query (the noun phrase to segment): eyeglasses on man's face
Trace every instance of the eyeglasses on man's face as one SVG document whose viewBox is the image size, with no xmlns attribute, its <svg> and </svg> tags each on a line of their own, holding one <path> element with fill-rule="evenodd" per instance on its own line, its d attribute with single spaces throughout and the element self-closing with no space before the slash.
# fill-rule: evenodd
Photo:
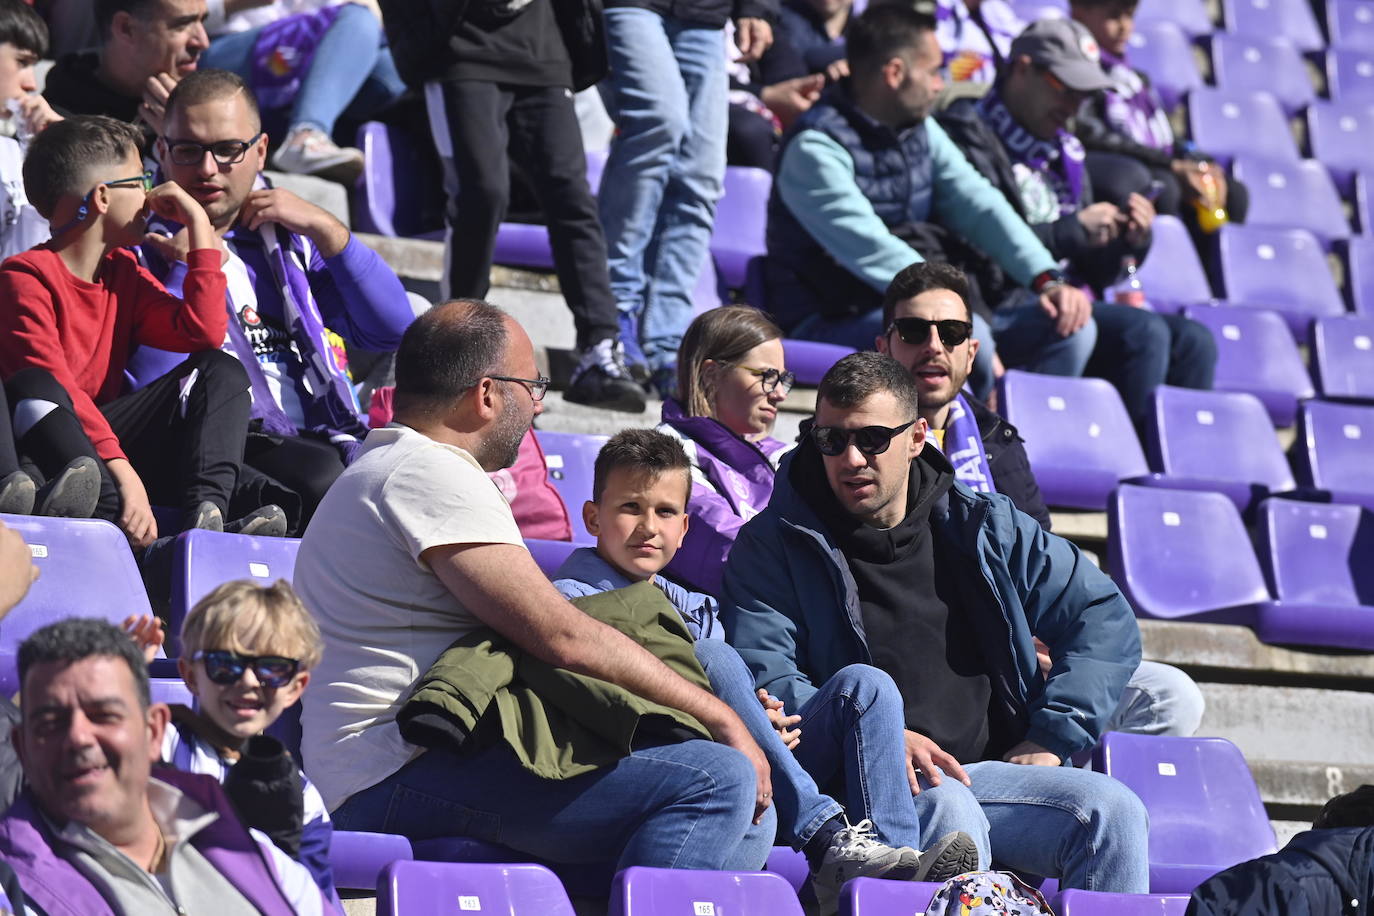
<svg viewBox="0 0 1374 916">
<path fill-rule="evenodd" d="M 162 137 L 172 162 L 177 165 L 186 166 L 199 165 L 207 152 L 212 155 L 217 164 L 224 166 L 236 164 L 242 161 L 248 152 L 264 135 L 260 132 L 248 140 L 225 139 L 208 144 L 203 144 L 193 140 Z"/>
<path fill-rule="evenodd" d="M 521 384 L 527 388 L 532 399 L 537 402 L 543 399 L 551 382 L 548 377 L 541 376 L 537 379 L 529 379 L 514 377 L 492 375 L 488 377 L 494 380 Z"/>
</svg>

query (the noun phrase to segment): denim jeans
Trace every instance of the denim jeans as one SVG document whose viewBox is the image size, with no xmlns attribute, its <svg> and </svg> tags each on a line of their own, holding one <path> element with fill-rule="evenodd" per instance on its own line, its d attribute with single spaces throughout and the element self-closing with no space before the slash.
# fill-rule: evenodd
<svg viewBox="0 0 1374 916">
<path fill-rule="evenodd" d="M 1103 730 L 1153 735 L 1191 736 L 1198 730 L 1206 703 L 1198 686 L 1186 673 L 1169 665 L 1143 660 L 1129 680 L 1118 705 Z"/>
<path fill-rule="evenodd" d="M 506 846 L 551 862 L 590 863 L 617 857 L 617 870 L 634 865 L 669 868 L 754 870 L 766 861 L 776 822 L 770 811 L 760 826 L 751 828 L 756 790 L 756 775 L 746 757 L 733 749 L 704 739 L 640 749 L 609 767 L 566 780 L 544 780 L 523 767 L 505 744 L 493 746 L 469 756 L 431 748 L 381 782 L 350 797 L 331 814 L 336 829 L 398 833 L 416 839 L 459 835 Z"/>
<path fill-rule="evenodd" d="M 716 205 L 721 194 L 726 160 L 727 84 L 724 30 L 704 27 L 639 8 L 613 8 L 605 12 L 611 71 L 602 87 L 607 109 L 619 129 L 603 173 L 598 202 L 607 242 L 611 287 L 620 311 L 638 316 L 643 353 L 651 370 L 673 366 L 682 336 L 693 315 L 692 292 L 708 252 Z"/>
<path fill-rule="evenodd" d="M 1005 305 L 994 311 L 991 324 L 998 354 L 1007 368 L 1063 376 L 1076 377 L 1083 374 L 1099 338 L 1099 330 L 1093 319 L 1067 338 L 1060 335 L 1055 328 L 1054 321 L 1041 307 L 1035 294 L 1026 292 L 1023 304 Z"/>
<path fill-rule="evenodd" d="M 1148 816 L 1140 799 L 1123 784 L 1104 774 L 1067 767 L 1023 766 L 993 760 L 964 765 L 972 784 L 969 788 L 946 774 L 939 786 L 931 786 L 922 774 L 922 791 L 914 798 L 917 812 L 930 837 L 960 829 L 972 835 L 979 849 L 979 868 L 987 868 L 994 861 L 1001 867 L 1059 879 L 1060 887 L 1117 893 L 1148 893 Z"/>
<path fill-rule="evenodd" d="M 1160 384 L 1199 389 L 1211 389 L 1216 359 L 1216 345 L 1211 333 L 1202 325 L 1180 315 L 1167 315 L 1121 305 L 1095 302 L 1094 319 L 1099 329 L 1098 344 L 1085 370 L 1087 374 L 1103 378 L 1112 383 L 1120 393 L 1127 411 L 1138 430 L 1142 430 L 1153 409 L 1152 392 Z"/>
</svg>

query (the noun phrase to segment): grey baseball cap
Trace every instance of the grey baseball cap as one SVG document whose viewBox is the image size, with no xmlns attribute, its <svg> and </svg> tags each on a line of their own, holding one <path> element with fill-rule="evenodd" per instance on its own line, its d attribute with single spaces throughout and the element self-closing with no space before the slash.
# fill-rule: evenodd
<svg viewBox="0 0 1374 916">
<path fill-rule="evenodd" d="M 1078 22 L 1065 18 L 1039 19 L 1027 27 L 1013 42 L 1010 49 L 1010 58 L 1015 59 L 1023 55 L 1029 58 L 1034 64 L 1047 70 L 1068 88 L 1082 92 L 1093 92 L 1112 88 L 1114 83 L 1101 68 L 1099 46 L 1089 31 Z"/>
</svg>

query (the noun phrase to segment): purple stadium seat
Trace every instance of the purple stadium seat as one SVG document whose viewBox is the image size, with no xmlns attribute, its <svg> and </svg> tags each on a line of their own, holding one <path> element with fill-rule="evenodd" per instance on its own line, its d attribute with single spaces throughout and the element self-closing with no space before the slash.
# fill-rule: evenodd
<svg viewBox="0 0 1374 916">
<path fill-rule="evenodd" d="M 330 849 L 330 863 L 336 888 L 348 890 L 371 891 L 379 889 L 382 870 L 393 862 L 413 860 L 411 842 L 403 836 L 393 834 L 336 830 L 332 834 Z"/>
<path fill-rule="evenodd" d="M 785 365 L 796 375 L 798 382 L 804 385 L 818 385 L 826 372 L 840 359 L 854 351 L 847 347 L 828 343 L 791 339 L 783 339 Z"/>
<path fill-rule="evenodd" d="M 1222 307 L 1195 306 L 1185 310 L 1186 316 L 1208 327 L 1216 342 L 1218 353 L 1214 383 L 1214 390 L 1243 392 L 1259 397 L 1274 425 L 1284 427 L 1293 425 L 1299 400 L 1313 397 L 1315 392 L 1302 358 L 1284 319 L 1274 312 L 1258 309 L 1237 309 Z"/>
<path fill-rule="evenodd" d="M 48 624 L 72 616 L 95 616 L 120 624 L 126 616 L 153 613 L 135 560 L 123 533 L 111 522 L 94 519 L 64 519 L 43 517 L 0 515 L 0 521 L 23 536 L 41 573 L 23 600 L 0 623 L 0 650 L 15 652 L 21 642 L 36 630 Z"/>
<path fill-rule="evenodd" d="M 1274 95 L 1288 116 L 1294 115 L 1312 101 L 1316 94 L 1300 53 L 1281 32 L 1264 37 L 1217 32 L 1212 37 L 1212 52 L 1214 79 L 1217 86 L 1233 92 L 1266 91 Z"/>
<path fill-rule="evenodd" d="M 1222 0 L 1223 18 L 1228 32 L 1239 35 L 1267 38 L 1273 36 L 1285 36 L 1301 52 L 1314 52 L 1324 50 L 1325 42 L 1314 14 L 1307 0 Z"/>
<path fill-rule="evenodd" d="M 569 894 L 575 897 L 605 897 L 613 881 L 614 863 L 565 865 L 546 862 L 505 847 L 465 837 L 446 837 L 412 841 L 415 860 L 445 862 L 500 863 L 507 864 L 533 862 L 548 868 L 558 876 Z"/>
<path fill-rule="evenodd" d="M 140 389 L 184 362 L 188 355 L 184 353 L 175 353 L 147 346 L 140 346 L 135 349 L 126 366 L 124 374 L 130 391 Z"/>
<path fill-rule="evenodd" d="M 1275 310 L 1283 316 L 1297 341 L 1306 341 L 1312 318 L 1345 314 L 1345 308 L 1320 246 L 1312 234 L 1304 230 L 1228 224 L 1220 229 L 1220 255 L 1227 300 L 1231 305 Z"/>
<path fill-rule="evenodd" d="M 179 654 L 181 625 L 193 605 L 219 585 L 237 579 L 249 579 L 261 585 L 269 585 L 279 579 L 291 581 L 300 540 L 292 538 L 255 537 L 194 529 L 180 534 L 174 545 L 171 603 L 168 623 L 169 655 Z"/>
<path fill-rule="evenodd" d="M 1360 232 L 1367 236 L 1374 237 L 1374 173 L 1357 172 L 1354 179 L 1354 222 Z"/>
<path fill-rule="evenodd" d="M 691 294 L 693 306 L 693 318 L 709 310 L 719 307 L 723 304 L 720 285 L 720 280 L 714 260 L 708 253 L 704 259 Z"/>
<path fill-rule="evenodd" d="M 1314 325 L 1312 357 L 1313 373 L 1324 399 L 1374 401 L 1374 317 L 1355 317 L 1317 319 Z"/>
<path fill-rule="evenodd" d="M 1174 313 L 1188 305 L 1207 303 L 1213 300 L 1211 289 L 1195 245 L 1183 223 L 1176 216 L 1158 215 L 1152 225 L 1152 239 L 1149 252 L 1140 267 L 1139 276 L 1150 306 L 1157 312 Z"/>
<path fill-rule="evenodd" d="M 558 878 L 546 868 L 532 864 L 498 864 L 431 862 L 400 860 L 387 865 L 378 883 L 377 916 L 413 916 L 467 911 L 500 913 L 512 916 L 573 916 L 574 909 Z"/>
<path fill-rule="evenodd" d="M 1331 493 L 1334 502 L 1359 504 L 1374 510 L 1374 460 L 1374 406 L 1359 406 L 1313 400 L 1303 403 L 1299 417 L 1300 440 L 1295 449 L 1299 480 Z"/>
<path fill-rule="evenodd" d="M 536 430 L 535 435 L 544 454 L 550 480 L 562 499 L 569 515 L 575 544 L 593 544 L 596 540 L 586 529 L 582 517 L 582 505 L 592 498 L 594 461 L 599 451 L 608 440 L 609 436 L 566 433 Z"/>
<path fill-rule="evenodd" d="M 1153 894 L 1188 894 L 1202 881 L 1232 865 L 1276 851 L 1276 838 L 1251 773 L 1239 749 L 1226 739 L 1152 736 L 1108 732 L 1094 751 L 1092 768 L 1120 780 L 1139 796 L 1149 812 L 1150 888 Z"/>
<path fill-rule="evenodd" d="M 1250 206 L 1246 224 L 1253 226 L 1272 226 L 1307 229 L 1329 250 L 1333 242 L 1350 238 L 1350 228 L 1334 185 L 1327 170 L 1316 160 L 1302 160 L 1298 162 L 1273 161 L 1242 155 L 1236 158 L 1232 167 L 1234 176 L 1245 183 L 1250 193 Z"/>
<path fill-rule="evenodd" d="M 539 567 L 550 578 L 567 558 L 579 545 L 572 542 L 537 539 L 530 538 L 525 540 L 526 545 Z"/>
<path fill-rule="evenodd" d="M 1267 92 L 1234 92 L 1219 88 L 1203 87 L 1192 92 L 1188 97 L 1189 121 L 1194 142 L 1224 165 L 1228 165 L 1234 156 L 1245 153 L 1258 155 L 1277 160 L 1296 161 L 1299 156 L 1284 113 L 1277 100 Z"/>
<path fill-rule="evenodd" d="M 1138 895 L 1117 894 L 1070 889 L 1061 894 L 1055 904 L 1055 912 L 1063 916 L 1184 916 L 1189 900 L 1187 895 L 1142 894 Z"/>
<path fill-rule="evenodd" d="M 943 885 L 939 883 L 898 881 L 867 878 L 855 878 L 846 883 L 841 892 L 839 903 L 839 916 L 907 916 L 914 913 L 923 913 Z"/>
<path fill-rule="evenodd" d="M 178 704 L 186 706 L 192 706 L 195 698 L 185 683 L 181 678 L 168 678 L 150 677 L 149 682 L 151 703 Z"/>
<path fill-rule="evenodd" d="M 1330 98 L 1343 100 L 1374 101 L 1374 49 L 1368 51 L 1332 49 L 1327 52 L 1326 72 Z"/>
<path fill-rule="evenodd" d="M 538 270 L 552 270 L 553 258 L 547 229 L 545 225 L 511 222 L 502 222 L 498 229 L 493 252 L 493 263 Z"/>
<path fill-rule="evenodd" d="M 1374 103 L 1357 100 L 1316 101 L 1307 108 L 1307 131 L 1311 155 L 1326 167 L 1341 194 L 1347 196 L 1351 195 L 1355 174 L 1360 171 L 1374 171 L 1374 144 L 1369 143 L 1369 138 L 1374 135 Z"/>
<path fill-rule="evenodd" d="M 1374 3 L 1369 0 L 1327 0 L 1327 23 L 1331 47 L 1374 52 Z"/>
<path fill-rule="evenodd" d="M 766 250 L 764 237 L 767 220 L 767 205 L 771 189 L 771 173 L 763 169 L 731 166 L 726 169 L 723 195 L 718 204 L 710 246 L 720 276 L 729 287 L 744 287 L 749 259 L 764 254 Z"/>
<path fill-rule="evenodd" d="M 1171 21 L 1141 22 L 1138 13 L 1136 30 L 1129 40 L 1129 53 L 1131 65 L 1148 75 L 1166 108 L 1172 112 L 1189 92 L 1204 85 L 1204 81 L 1199 71 L 1190 40 L 1177 23 Z M 1147 0 L 1140 6 L 1141 10 L 1153 5 Z"/>
<path fill-rule="evenodd" d="M 404 130 L 377 122 L 366 122 L 359 127 L 356 144 L 364 153 L 365 165 L 355 190 L 352 211 L 354 229 L 392 237 L 410 237 L 442 233 L 442 214 L 443 182 L 441 169 L 428 144 L 416 143 Z M 437 194 L 440 206 L 432 205 Z"/>
<path fill-rule="evenodd" d="M 1165 23 L 1177 26 L 1191 39 L 1211 34 L 1214 30 L 1214 25 L 1208 14 L 1206 4 L 1200 0 L 1143 0 L 1139 4 L 1135 19 L 1137 28 Z"/>
<path fill-rule="evenodd" d="M 1374 234 L 1353 237 L 1348 243 L 1347 258 L 1347 289 L 1350 295 L 1352 307 L 1357 314 L 1367 317 L 1374 317 Z"/>
<path fill-rule="evenodd" d="M 787 846 L 774 846 L 769 855 L 764 870 L 782 876 L 799 895 L 809 882 L 810 870 L 804 854 Z"/>
<path fill-rule="evenodd" d="M 1203 391 L 1159 385 L 1153 393 L 1154 410 L 1146 425 L 1146 450 L 1155 471 L 1148 479 L 1151 486 L 1211 491 L 1225 494 L 1244 513 L 1270 494 L 1293 491 L 1297 486 L 1272 429 L 1272 424 L 1263 404 L 1253 395 L 1237 392 Z"/>
<path fill-rule="evenodd" d="M 802 916 L 802 908 L 790 885 L 780 876 L 767 872 L 690 871 L 685 870 L 633 867 L 622 870 L 615 876 L 607 916 L 646 916 L 675 913 L 721 916 L 746 916 L 765 913 L 771 916 Z"/>
<path fill-rule="evenodd" d="M 1045 18 L 1068 18 L 1068 5 L 1067 0 L 1010 0 L 1010 5 L 1017 16 L 1023 23 L 1029 23 Z"/>
<path fill-rule="evenodd" d="M 1022 432 L 1029 461 L 1048 505 L 1099 510 L 1107 505 L 1109 495 L 1119 481 L 1148 474 L 1144 453 L 1118 393 L 1108 382 L 1098 379 L 1058 377 L 1008 370 L 999 383 L 999 410 Z"/>
</svg>

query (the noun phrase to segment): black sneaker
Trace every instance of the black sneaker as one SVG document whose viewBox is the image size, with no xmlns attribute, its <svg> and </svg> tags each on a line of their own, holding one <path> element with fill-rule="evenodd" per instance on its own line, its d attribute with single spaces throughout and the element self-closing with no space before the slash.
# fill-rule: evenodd
<svg viewBox="0 0 1374 916">
<path fill-rule="evenodd" d="M 912 881 L 942 883 L 958 875 L 977 870 L 978 866 L 978 852 L 973 838 L 965 832 L 956 831 L 947 834 L 921 852 L 919 865 Z"/>
<path fill-rule="evenodd" d="M 0 513 L 15 515 L 26 515 L 31 513 L 35 500 L 35 486 L 31 477 L 22 470 L 17 470 L 6 476 L 0 483 Z"/>
<path fill-rule="evenodd" d="M 645 393 L 639 384 L 634 381 L 625 363 L 621 343 L 607 337 L 586 350 L 573 374 L 563 396 L 565 401 L 633 413 L 642 413 L 646 405 Z"/>
<path fill-rule="evenodd" d="M 42 516 L 76 518 L 90 518 L 94 513 L 100 497 L 101 479 L 100 470 L 95 460 L 87 456 L 82 456 L 68 463 L 60 474 L 37 491 L 34 502 L 34 513 Z"/>
<path fill-rule="evenodd" d="M 268 504 L 236 520 L 225 524 L 224 529 L 226 533 L 268 537 L 285 537 L 288 529 L 288 520 L 283 510 L 275 504 Z"/>
</svg>

